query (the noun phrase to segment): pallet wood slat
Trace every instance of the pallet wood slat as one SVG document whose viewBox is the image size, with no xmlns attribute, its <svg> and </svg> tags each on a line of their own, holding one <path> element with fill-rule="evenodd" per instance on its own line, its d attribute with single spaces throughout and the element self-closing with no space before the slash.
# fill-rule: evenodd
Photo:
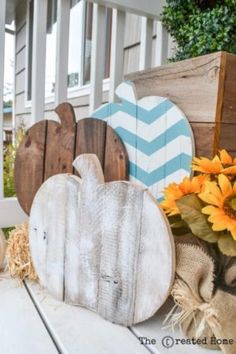
<svg viewBox="0 0 236 354">
<path fill-rule="evenodd" d="M 33 261 L 42 284 L 58 299 L 74 305 L 81 305 L 97 312 L 106 319 L 115 323 L 122 324 L 126 326 L 143 321 L 153 315 L 164 302 L 169 293 L 174 275 L 175 263 L 173 238 L 166 219 L 154 198 L 145 190 L 131 183 L 121 181 L 104 183 L 104 177 L 101 165 L 95 154 L 85 154 L 80 156 L 73 162 L 82 179 L 75 176 L 61 174 L 48 179 L 41 187 L 36 195 L 32 206 L 30 218 L 30 243 Z"/>
<path fill-rule="evenodd" d="M 236 55 L 231 54 L 224 52 L 220 52 L 165 65 L 160 67 L 131 74 L 126 76 L 126 79 L 133 81 L 136 87 L 138 97 L 142 97 L 148 95 L 162 95 L 168 97 L 184 111 L 194 131 L 196 146 L 196 155 L 211 157 L 220 149 L 224 148 L 230 151 L 231 153 L 236 154 L 236 144 L 235 140 L 236 126 L 236 87 L 235 83 L 236 77 Z"/>
<path fill-rule="evenodd" d="M 108 181 L 117 180 L 126 180 L 128 177 L 128 160 L 125 148 L 123 144 L 119 138 L 105 122 L 98 120 L 87 118 L 80 120 L 76 123 L 73 107 L 67 103 L 62 103 L 55 109 L 60 119 L 60 123 L 55 121 L 47 120 L 38 122 L 28 130 L 25 137 L 21 143 L 16 155 L 15 166 L 15 184 L 17 197 L 22 208 L 28 215 L 34 198 L 34 197 L 41 184 L 50 177 L 59 173 L 73 173 L 73 168 L 72 163 L 76 156 L 83 153 L 96 153 L 105 171 L 105 176 Z"/>
</svg>

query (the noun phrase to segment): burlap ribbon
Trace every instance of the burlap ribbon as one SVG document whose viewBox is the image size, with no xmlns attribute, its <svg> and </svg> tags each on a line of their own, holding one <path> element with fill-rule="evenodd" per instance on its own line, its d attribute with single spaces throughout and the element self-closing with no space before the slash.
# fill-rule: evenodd
<svg viewBox="0 0 236 354">
<path fill-rule="evenodd" d="M 189 338 L 198 338 L 206 341 L 205 346 L 212 349 L 221 349 L 224 353 L 231 354 L 236 354 L 236 295 L 231 294 L 235 291 L 236 273 L 236 259 L 230 260 L 225 270 L 220 272 L 217 264 L 202 245 L 198 245 L 179 241 L 176 242 L 177 257 L 177 264 L 176 279 L 172 290 L 172 294 L 176 305 L 166 319 L 173 325 L 180 324 L 184 332 Z M 217 285 L 217 273 L 221 272 L 219 276 L 224 278 L 221 283 L 224 284 L 225 289 Z M 230 291 L 224 291 L 227 287 Z M 217 345 L 216 339 L 220 341 Z"/>
</svg>

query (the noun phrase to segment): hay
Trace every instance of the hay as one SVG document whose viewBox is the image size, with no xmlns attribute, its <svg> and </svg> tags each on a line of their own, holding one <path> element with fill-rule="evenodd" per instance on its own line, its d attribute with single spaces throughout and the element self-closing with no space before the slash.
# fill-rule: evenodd
<svg viewBox="0 0 236 354">
<path fill-rule="evenodd" d="M 8 242 L 7 249 L 6 253 L 7 267 L 11 276 L 18 279 L 23 280 L 26 278 L 34 281 L 38 281 L 38 277 L 36 273 L 33 265 L 29 246 L 28 223 L 25 222 L 17 227 L 11 231 Z"/>
</svg>

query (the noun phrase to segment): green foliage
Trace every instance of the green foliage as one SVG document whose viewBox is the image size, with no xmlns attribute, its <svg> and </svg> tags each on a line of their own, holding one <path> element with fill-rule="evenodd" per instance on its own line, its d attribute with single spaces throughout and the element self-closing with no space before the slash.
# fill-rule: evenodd
<svg viewBox="0 0 236 354">
<path fill-rule="evenodd" d="M 4 163 L 3 161 L 4 169 L 4 196 L 7 197 L 11 197 L 15 196 L 14 175 L 14 164 L 16 152 L 19 145 L 24 135 L 25 130 L 23 126 L 18 129 L 16 136 L 16 140 L 15 144 L 8 144 L 4 152 Z M 13 228 L 7 228 L 3 230 L 6 236 L 7 238 L 9 234 L 9 233 L 12 229 Z"/>
<path fill-rule="evenodd" d="M 191 194 L 183 197 L 176 202 L 181 214 L 182 219 L 186 222 L 194 235 L 198 237 L 207 242 L 214 243 L 218 241 L 218 234 L 212 230 L 210 225 L 207 220 L 207 216 L 202 213 L 203 204 L 196 194 Z"/>
<path fill-rule="evenodd" d="M 213 1 L 195 0 L 167 0 L 167 4 L 164 9 L 163 14 L 163 22 L 170 34 L 175 38 L 177 45 L 177 51 L 174 60 L 181 60 L 222 50 L 236 54 L 236 0 L 217 0 Z"/>
</svg>

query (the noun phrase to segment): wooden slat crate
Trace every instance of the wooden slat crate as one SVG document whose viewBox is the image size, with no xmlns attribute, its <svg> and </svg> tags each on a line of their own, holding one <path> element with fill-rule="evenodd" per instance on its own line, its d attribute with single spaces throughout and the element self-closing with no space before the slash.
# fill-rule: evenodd
<svg viewBox="0 0 236 354">
<path fill-rule="evenodd" d="M 225 53 L 227 52 L 219 52 L 179 62 L 168 64 L 160 67 L 131 74 L 125 78 L 135 83 L 139 97 L 156 95 L 168 97 L 183 110 L 190 122 L 194 132 L 196 144 L 196 155 L 210 157 L 217 152 L 218 149 L 225 148 L 236 156 L 236 55 Z"/>
</svg>

